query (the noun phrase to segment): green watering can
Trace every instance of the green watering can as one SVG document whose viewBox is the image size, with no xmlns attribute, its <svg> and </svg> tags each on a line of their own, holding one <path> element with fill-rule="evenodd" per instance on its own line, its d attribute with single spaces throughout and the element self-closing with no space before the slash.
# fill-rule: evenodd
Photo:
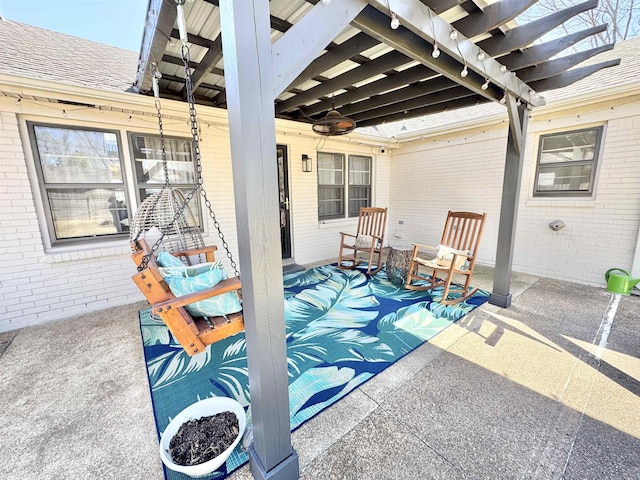
<svg viewBox="0 0 640 480">
<path fill-rule="evenodd" d="M 632 289 L 640 280 L 640 279 L 632 279 L 630 273 L 620 268 L 611 268 L 605 274 L 605 278 L 607 282 L 607 291 L 618 294 L 625 295 L 629 295 Z"/>
</svg>

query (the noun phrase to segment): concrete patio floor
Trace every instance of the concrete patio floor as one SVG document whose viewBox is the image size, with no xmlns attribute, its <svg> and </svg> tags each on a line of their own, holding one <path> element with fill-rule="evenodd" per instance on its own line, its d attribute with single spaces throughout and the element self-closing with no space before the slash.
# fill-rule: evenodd
<svg viewBox="0 0 640 480">
<path fill-rule="evenodd" d="M 299 455 L 302 479 L 553 479 L 639 479 L 640 471 L 640 297 L 615 297 L 602 289 L 519 274 L 513 274 L 513 305 L 505 310 L 485 304 L 305 424 L 293 434 L 293 443 Z M 163 479 L 136 312 L 147 304 L 140 303 L 0 335 L 0 479 Z M 472 284 L 491 289 L 492 268 L 478 267 Z M 252 478 L 247 465 L 229 477 L 234 480 Z"/>
</svg>

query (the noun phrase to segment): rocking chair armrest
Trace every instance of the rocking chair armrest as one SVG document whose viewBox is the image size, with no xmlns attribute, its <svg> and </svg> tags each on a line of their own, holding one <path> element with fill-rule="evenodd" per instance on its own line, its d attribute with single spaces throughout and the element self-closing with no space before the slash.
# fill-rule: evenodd
<svg viewBox="0 0 640 480">
<path fill-rule="evenodd" d="M 352 238 L 357 238 L 357 236 L 355 235 L 343 232 L 340 232 L 340 233 L 343 237 L 345 236 L 354 237 Z"/>
<path fill-rule="evenodd" d="M 172 255 L 176 257 L 185 256 L 189 256 L 201 254 L 205 254 L 206 260 L 209 261 L 215 261 L 214 253 L 217 249 L 217 246 L 213 245 L 209 246 L 206 246 L 198 248 L 189 249 L 180 251 L 172 252 Z"/>
<path fill-rule="evenodd" d="M 414 243 L 411 245 L 414 245 L 414 249 L 417 251 L 421 249 L 426 249 L 435 251 L 439 248 L 438 247 L 424 244 L 420 244 Z"/>
<path fill-rule="evenodd" d="M 173 309 L 194 303 L 218 295 L 241 289 L 241 283 L 239 277 L 232 277 L 234 278 L 225 279 L 214 286 L 204 290 L 179 297 L 174 298 L 169 300 L 154 304 L 152 311 L 154 315 L 165 310 Z"/>
</svg>

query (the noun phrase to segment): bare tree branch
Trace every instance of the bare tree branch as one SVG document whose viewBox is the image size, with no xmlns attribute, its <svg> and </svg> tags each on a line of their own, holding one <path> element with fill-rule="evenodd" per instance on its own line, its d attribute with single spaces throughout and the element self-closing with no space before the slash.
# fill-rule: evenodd
<svg viewBox="0 0 640 480">
<path fill-rule="evenodd" d="M 600 0 L 599 6 L 580 15 L 575 17 L 548 34 L 545 40 L 563 35 L 569 34 L 605 23 L 609 24 L 607 31 L 589 38 L 581 49 L 592 48 L 603 44 L 616 42 L 640 35 L 640 0 Z M 540 0 L 516 19 L 521 25 L 537 19 L 573 6 L 576 1 L 562 0 Z"/>
</svg>

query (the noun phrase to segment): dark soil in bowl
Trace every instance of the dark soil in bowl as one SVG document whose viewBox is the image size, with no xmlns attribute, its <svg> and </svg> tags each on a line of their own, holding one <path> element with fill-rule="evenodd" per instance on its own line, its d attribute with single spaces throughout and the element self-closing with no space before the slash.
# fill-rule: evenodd
<svg viewBox="0 0 640 480">
<path fill-rule="evenodd" d="M 170 441 L 169 450 L 173 462 L 179 465 L 188 466 L 197 465 L 208 461 L 216 457 L 230 447 L 239 435 L 239 422 L 237 416 L 231 412 L 223 412 L 214 415 L 188 421 L 181 425 L 178 431 Z"/>
</svg>

